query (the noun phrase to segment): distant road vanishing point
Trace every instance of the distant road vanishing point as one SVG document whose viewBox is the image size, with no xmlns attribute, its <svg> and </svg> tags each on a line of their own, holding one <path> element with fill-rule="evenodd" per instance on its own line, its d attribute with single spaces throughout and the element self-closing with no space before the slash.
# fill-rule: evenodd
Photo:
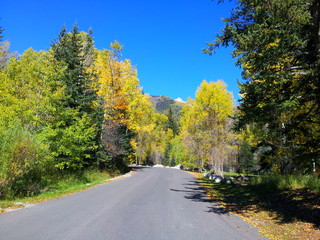
<svg viewBox="0 0 320 240">
<path fill-rule="evenodd" d="M 176 169 L 140 167 L 131 177 L 121 179 L 94 187 L 84 191 L 38 204 L 21 210 L 0 214 L 0 240 L 7 240 L 215 240 L 251 240 L 268 239 L 258 234 L 257 229 L 244 222 L 241 218 L 227 213 L 220 207 L 212 204 L 207 199 L 203 189 L 191 174 Z"/>
</svg>

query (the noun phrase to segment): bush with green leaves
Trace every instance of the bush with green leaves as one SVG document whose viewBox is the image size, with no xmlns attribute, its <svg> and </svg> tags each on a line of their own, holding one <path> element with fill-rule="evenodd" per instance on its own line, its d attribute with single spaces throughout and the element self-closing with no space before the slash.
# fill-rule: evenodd
<svg viewBox="0 0 320 240">
<path fill-rule="evenodd" d="M 20 124 L 15 123 L 8 127 L 0 127 L 0 198 L 5 198 L 7 199 L 15 197 L 32 195 L 39 192 L 47 180 L 43 177 L 45 172 L 48 171 L 49 161 L 52 161 L 48 150 L 48 146 L 42 142 L 36 134 L 30 131 L 23 129 Z"/>
</svg>

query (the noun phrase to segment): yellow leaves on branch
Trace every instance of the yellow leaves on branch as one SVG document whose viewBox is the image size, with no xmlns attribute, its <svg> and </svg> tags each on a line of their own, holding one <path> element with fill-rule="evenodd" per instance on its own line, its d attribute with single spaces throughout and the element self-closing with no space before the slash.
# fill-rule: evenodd
<svg viewBox="0 0 320 240">
<path fill-rule="evenodd" d="M 195 100 L 191 99 L 188 100 L 183 109 L 182 125 L 190 130 L 194 128 L 200 129 L 203 128 L 210 128 L 210 126 L 216 125 L 221 123 L 233 113 L 233 105 L 232 94 L 226 90 L 226 85 L 222 81 L 212 82 L 203 81 L 200 86 L 197 90 Z"/>
<path fill-rule="evenodd" d="M 139 82 L 136 69 L 131 64 L 130 60 L 120 60 L 121 52 L 121 46 L 118 42 L 111 44 L 112 50 L 97 51 L 95 65 L 95 69 L 98 79 L 98 89 L 97 93 L 103 100 L 103 106 L 105 114 L 105 119 L 109 119 L 127 127 L 130 130 L 135 133 L 135 137 L 129 141 L 136 153 L 136 157 L 142 160 L 146 157 L 148 153 L 154 151 L 159 152 L 164 151 L 164 145 L 161 141 L 165 140 L 165 131 L 163 130 L 167 120 L 166 116 L 154 112 L 153 106 L 147 95 L 142 94 L 139 86 Z"/>
<path fill-rule="evenodd" d="M 281 40 L 282 39 L 277 39 L 279 38 L 275 39 L 275 41 L 266 45 L 266 48 L 269 49 L 270 48 L 279 46 L 279 44 Z"/>
<path fill-rule="evenodd" d="M 128 128 L 134 131 L 138 132 L 142 131 L 143 132 L 151 132 L 154 128 L 153 123 L 153 107 L 147 96 L 140 93 L 139 92 L 132 100 L 129 104 L 128 107 L 128 115 L 129 119 L 128 124 Z"/>
<path fill-rule="evenodd" d="M 232 94 L 226 90 L 226 84 L 220 80 L 216 82 L 211 82 L 203 81 L 197 91 L 196 96 L 196 101 L 198 106 L 202 106 L 200 110 L 205 113 L 204 114 L 205 117 L 215 117 L 219 121 L 224 119 L 231 115 L 233 111 L 233 107 Z"/>
<path fill-rule="evenodd" d="M 219 166 L 214 170 L 218 171 L 221 167 L 225 156 L 218 157 L 217 152 L 226 152 L 225 149 L 227 146 L 228 133 L 227 129 L 228 123 L 228 118 L 232 115 L 234 107 L 233 105 L 232 94 L 226 90 L 226 86 L 222 81 L 212 82 L 203 81 L 197 90 L 195 99 L 188 99 L 187 103 L 183 106 L 181 121 L 181 131 L 183 139 L 191 157 L 199 160 L 198 165 L 203 167 L 205 161 L 209 161 L 210 159 L 212 165 Z"/>
<path fill-rule="evenodd" d="M 99 86 L 98 95 L 102 97 L 104 101 L 104 108 L 108 114 L 106 114 L 106 118 L 111 118 L 115 120 L 119 120 L 123 124 L 127 125 L 128 118 L 129 106 L 135 99 L 140 93 L 139 82 L 137 75 L 136 69 L 132 66 L 130 60 L 119 61 L 113 58 L 111 51 L 107 50 L 99 51 L 98 50 L 97 57 L 95 64 L 98 77 L 98 82 Z"/>
</svg>

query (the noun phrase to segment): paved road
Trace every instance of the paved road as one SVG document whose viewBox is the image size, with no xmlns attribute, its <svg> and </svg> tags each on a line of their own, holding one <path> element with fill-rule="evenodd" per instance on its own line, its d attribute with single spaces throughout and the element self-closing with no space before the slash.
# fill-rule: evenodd
<svg viewBox="0 0 320 240">
<path fill-rule="evenodd" d="M 217 206 L 213 206 L 205 197 L 203 190 L 191 174 L 175 169 L 151 168 L 142 168 L 129 177 L 105 184 L 71 195 L 41 203 L 31 207 L 0 215 L 0 240 L 132 240 L 190 240 L 206 240 L 265 239 L 258 234 L 256 229 L 243 222 L 240 218 L 226 213 Z"/>
</svg>

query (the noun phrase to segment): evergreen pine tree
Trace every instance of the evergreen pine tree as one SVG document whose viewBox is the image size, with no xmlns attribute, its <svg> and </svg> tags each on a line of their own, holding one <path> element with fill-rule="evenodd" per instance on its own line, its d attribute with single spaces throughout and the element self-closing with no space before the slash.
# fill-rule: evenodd
<svg viewBox="0 0 320 240">
<path fill-rule="evenodd" d="M 56 133 L 51 141 L 55 143 L 53 148 L 58 160 L 60 168 L 82 168 L 87 165 L 91 165 L 96 161 L 99 150 L 101 129 L 103 115 L 96 92 L 95 85 L 95 75 L 89 69 L 94 60 L 93 52 L 94 54 L 93 42 L 91 34 L 79 32 L 76 23 L 71 32 L 67 32 L 65 27 L 63 27 L 56 42 L 52 46 L 53 53 L 55 58 L 65 69 L 64 73 L 60 80 L 65 86 L 65 97 L 62 102 L 63 109 L 57 118 L 56 124 L 53 127 Z M 62 146 L 67 144 L 62 138 L 58 138 L 62 135 L 69 136 L 68 149 Z M 71 131 L 75 132 L 72 135 Z"/>
<path fill-rule="evenodd" d="M 90 112 L 91 103 L 97 99 L 97 96 L 92 88 L 92 83 L 94 76 L 86 71 L 86 68 L 93 62 L 89 60 L 93 58 L 93 42 L 91 34 L 79 33 L 77 25 L 74 25 L 71 33 L 67 33 L 65 27 L 62 28 L 57 43 L 53 44 L 52 47 L 56 59 L 66 66 L 66 73 L 62 80 L 66 85 L 66 89 L 67 99 L 66 106 L 73 108 L 79 108 L 80 112 Z"/>
<path fill-rule="evenodd" d="M 171 129 L 173 131 L 174 135 L 178 135 L 179 133 L 179 127 L 177 122 L 174 118 L 173 114 L 172 107 L 170 107 L 167 114 L 166 114 L 168 118 L 167 127 L 166 125 L 167 129 Z"/>
<path fill-rule="evenodd" d="M 252 173 L 254 165 L 253 157 L 253 153 L 252 152 L 251 147 L 248 142 L 244 140 L 240 146 L 239 162 L 240 168 L 240 172 L 243 172 L 247 174 Z"/>
</svg>

